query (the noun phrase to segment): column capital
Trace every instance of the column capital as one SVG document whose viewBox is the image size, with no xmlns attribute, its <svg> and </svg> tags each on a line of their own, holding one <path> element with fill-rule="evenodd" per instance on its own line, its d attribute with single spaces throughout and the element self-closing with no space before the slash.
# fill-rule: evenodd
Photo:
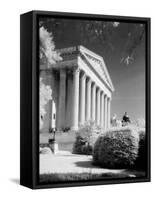
<svg viewBox="0 0 154 200">
<path fill-rule="evenodd" d="M 92 83 L 92 87 L 96 87 L 96 84 L 93 80 Z"/>
<path fill-rule="evenodd" d="M 108 101 L 111 101 L 111 97 L 107 97 Z"/>
<path fill-rule="evenodd" d="M 92 83 L 92 82 L 91 78 L 87 76 L 87 83 Z"/>
<path fill-rule="evenodd" d="M 86 75 L 84 71 L 81 71 L 81 79 L 85 79 L 86 77 Z"/>
<path fill-rule="evenodd" d="M 73 74 L 75 75 L 79 73 L 80 73 L 80 69 L 78 68 L 73 70 Z"/>
<path fill-rule="evenodd" d="M 103 90 L 101 90 L 101 95 L 104 96 L 105 94 Z"/>
<path fill-rule="evenodd" d="M 97 85 L 97 88 L 96 88 L 98 92 L 101 92 L 101 90 Z"/>
<path fill-rule="evenodd" d="M 62 68 L 61 70 L 60 68 L 60 76 L 66 76 L 66 69 Z"/>
<path fill-rule="evenodd" d="M 108 99 L 107 98 L 107 94 L 104 93 L 104 98 Z"/>
</svg>

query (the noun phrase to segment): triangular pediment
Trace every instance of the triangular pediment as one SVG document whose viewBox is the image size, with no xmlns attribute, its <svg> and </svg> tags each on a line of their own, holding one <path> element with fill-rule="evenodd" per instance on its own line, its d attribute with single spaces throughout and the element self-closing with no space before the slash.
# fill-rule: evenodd
<svg viewBox="0 0 154 200">
<path fill-rule="evenodd" d="M 60 67 L 69 66 L 70 68 L 77 65 L 77 59 L 79 55 L 83 61 L 92 68 L 95 73 L 108 88 L 112 91 L 114 91 L 114 87 L 109 74 L 103 58 L 104 57 L 102 57 L 98 55 L 86 48 L 82 46 L 73 46 L 75 47 L 71 47 L 57 50 L 57 51 L 60 55 L 62 57 L 62 61 L 61 61 L 54 65 L 53 66 L 57 67 L 57 65 Z"/>
<path fill-rule="evenodd" d="M 86 62 L 91 65 L 91 68 L 92 66 L 94 70 L 97 74 L 106 84 L 112 91 L 114 91 L 114 87 L 113 85 L 109 74 L 104 61 L 102 57 L 94 53 L 86 48 L 82 46 L 80 46 L 79 49 L 79 51 L 84 59 L 86 59 Z"/>
</svg>

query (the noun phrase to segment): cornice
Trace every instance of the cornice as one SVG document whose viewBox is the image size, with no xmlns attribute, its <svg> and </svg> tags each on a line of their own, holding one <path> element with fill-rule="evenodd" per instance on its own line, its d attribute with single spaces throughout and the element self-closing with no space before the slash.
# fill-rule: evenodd
<svg viewBox="0 0 154 200">
<path fill-rule="evenodd" d="M 97 63 L 102 71 L 103 75 L 105 80 L 102 81 L 107 83 L 105 84 L 112 90 L 110 91 L 114 91 L 114 87 L 109 74 L 103 58 L 104 57 L 102 57 L 98 55 L 86 48 L 82 46 L 74 46 L 72 47 L 65 48 L 61 49 L 58 49 L 57 51 L 60 55 L 62 57 L 62 61 L 59 62 L 55 64 L 49 65 L 47 66 L 49 70 L 52 68 L 56 70 L 63 68 L 74 69 L 78 67 L 78 56 L 81 56 L 92 69 L 93 67 L 93 71 L 100 77 L 101 75 L 97 70 L 94 63 L 93 62 L 94 62 Z M 101 81 L 103 78 L 103 77 L 101 77 Z M 93 61 L 91 62 L 89 61 Z"/>
</svg>

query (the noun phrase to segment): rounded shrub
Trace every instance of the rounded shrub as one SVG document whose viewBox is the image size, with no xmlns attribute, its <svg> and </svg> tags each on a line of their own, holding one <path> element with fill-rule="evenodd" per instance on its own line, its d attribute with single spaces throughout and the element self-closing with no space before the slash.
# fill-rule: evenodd
<svg viewBox="0 0 154 200">
<path fill-rule="evenodd" d="M 139 138 L 139 145 L 138 156 L 136 162 L 136 167 L 141 169 L 145 169 L 147 162 L 147 154 L 146 141 L 146 137 L 145 128 L 141 128 L 143 129 L 138 130 Z"/>
<path fill-rule="evenodd" d="M 93 122 L 89 121 L 90 122 L 87 122 L 79 128 L 79 129 L 76 133 L 76 137 L 73 147 L 73 153 L 78 154 L 92 155 L 93 147 L 97 138 L 98 138 L 98 129 Z"/>
<path fill-rule="evenodd" d="M 134 165 L 136 159 L 138 155 L 139 136 L 136 130 L 132 128 L 128 127 L 124 127 L 120 128 L 117 128 L 111 129 L 107 131 L 102 135 L 100 135 L 96 142 L 94 146 L 93 155 L 93 161 L 103 167 L 108 168 L 128 168 Z"/>
<path fill-rule="evenodd" d="M 76 139 L 73 146 L 73 153 L 77 154 L 81 154 L 90 155 L 92 154 L 92 146 L 88 143 L 87 139 L 82 137 L 83 136 L 78 135 L 77 137 L 76 135 Z"/>
<path fill-rule="evenodd" d="M 52 152 L 50 148 L 49 147 L 45 147 L 41 148 L 40 146 L 40 151 L 39 149 L 40 154 L 52 154 Z"/>
<path fill-rule="evenodd" d="M 94 145 L 93 152 L 93 160 L 95 164 L 98 164 L 99 162 L 99 156 L 98 158 L 99 153 L 98 155 L 99 148 L 101 144 L 102 138 L 104 137 L 100 136 L 96 141 Z"/>
</svg>

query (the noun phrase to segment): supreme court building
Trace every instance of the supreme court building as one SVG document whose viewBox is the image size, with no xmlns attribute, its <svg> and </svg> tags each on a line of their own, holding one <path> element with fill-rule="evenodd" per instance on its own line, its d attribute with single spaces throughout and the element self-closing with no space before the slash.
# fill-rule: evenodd
<svg viewBox="0 0 154 200">
<path fill-rule="evenodd" d="M 41 132 L 48 132 L 52 128 L 56 128 L 60 130 L 67 127 L 71 128 L 73 130 L 77 130 L 79 126 L 84 124 L 87 121 L 91 120 L 96 122 L 96 124 L 105 129 L 109 128 L 110 124 L 110 109 L 111 105 L 112 93 L 114 91 L 114 87 L 103 59 L 102 57 L 82 46 L 78 46 L 74 47 L 66 48 L 58 50 L 63 60 L 53 65 L 48 66 L 44 64 L 40 64 L 40 75 L 43 79 L 44 83 L 51 86 L 52 92 L 52 100 L 50 100 L 46 106 L 46 110 L 47 112 L 44 118 L 44 123 Z"/>
</svg>

